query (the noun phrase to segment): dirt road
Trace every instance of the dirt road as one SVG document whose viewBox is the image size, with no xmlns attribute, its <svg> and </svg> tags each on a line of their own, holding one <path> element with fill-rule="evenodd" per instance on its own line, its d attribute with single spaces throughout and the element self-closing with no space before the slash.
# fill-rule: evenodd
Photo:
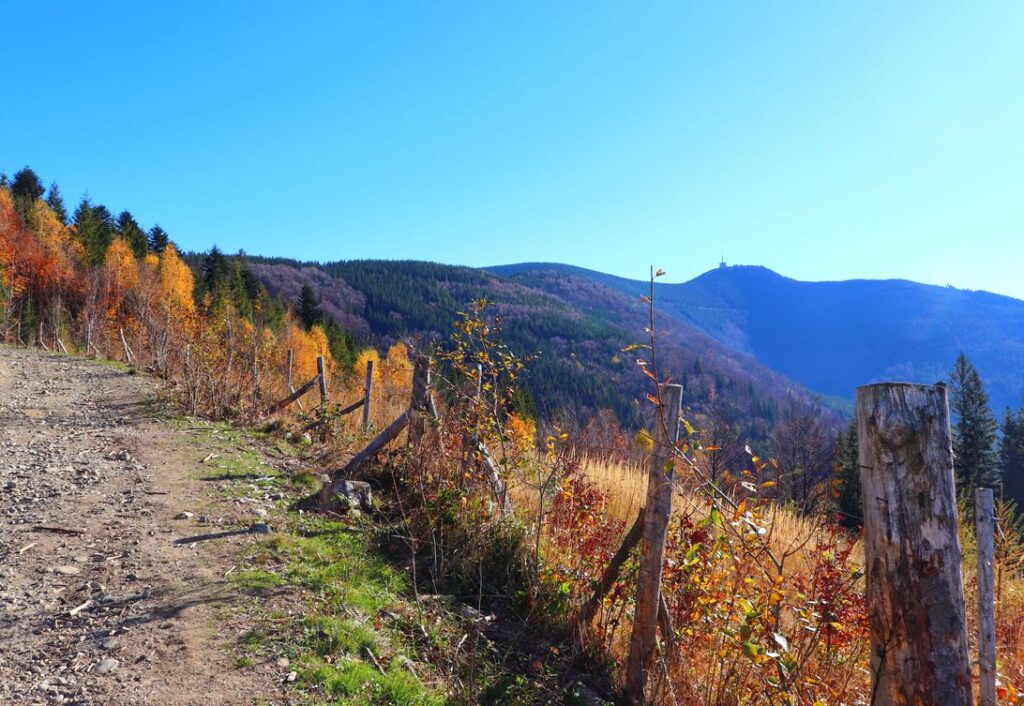
<svg viewBox="0 0 1024 706">
<path fill-rule="evenodd" d="M 270 669 L 238 668 L 230 647 L 242 627 L 231 622 L 229 606 L 237 596 L 224 577 L 251 538 L 239 531 L 211 541 L 193 541 L 203 530 L 197 515 L 210 499 L 197 474 L 199 451 L 186 432 L 158 419 L 154 381 L 93 362 L 0 346 L 0 704 L 163 705 L 285 703 L 285 697 Z M 194 510 L 194 518 L 174 519 L 180 512 Z"/>
</svg>

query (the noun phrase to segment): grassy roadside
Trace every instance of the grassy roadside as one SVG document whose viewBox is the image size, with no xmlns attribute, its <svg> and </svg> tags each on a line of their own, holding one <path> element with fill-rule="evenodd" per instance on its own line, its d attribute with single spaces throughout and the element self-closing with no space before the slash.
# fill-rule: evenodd
<svg viewBox="0 0 1024 706">
<path fill-rule="evenodd" d="M 527 704 L 563 702 L 552 674 L 523 674 L 482 634 L 487 619 L 454 602 L 450 597 L 416 595 L 406 572 L 394 566 L 380 549 L 383 532 L 367 514 L 331 520 L 291 510 L 293 503 L 318 485 L 307 469 L 313 467 L 309 448 L 250 430 L 181 417 L 173 422 L 193 439 L 203 468 L 196 478 L 210 483 L 207 510 L 223 517 L 223 530 L 245 529 L 257 523 L 270 525 L 270 532 L 250 544 L 228 577 L 242 599 L 225 608 L 224 622 L 243 626 L 233 646 L 235 666 L 271 665 L 282 677 L 290 702 L 312 706 L 349 704 L 354 705 Z"/>
</svg>

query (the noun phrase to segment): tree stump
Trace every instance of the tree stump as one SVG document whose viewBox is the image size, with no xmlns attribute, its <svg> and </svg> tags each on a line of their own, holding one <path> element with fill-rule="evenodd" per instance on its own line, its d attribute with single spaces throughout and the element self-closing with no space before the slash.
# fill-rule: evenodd
<svg viewBox="0 0 1024 706">
<path fill-rule="evenodd" d="M 859 460 L 864 512 L 866 584 L 872 647 L 871 659 L 874 684 L 873 704 L 900 706 L 969 706 L 973 703 L 963 585 L 951 438 L 945 385 L 887 383 L 858 387 L 856 401 L 859 441 Z"/>
</svg>

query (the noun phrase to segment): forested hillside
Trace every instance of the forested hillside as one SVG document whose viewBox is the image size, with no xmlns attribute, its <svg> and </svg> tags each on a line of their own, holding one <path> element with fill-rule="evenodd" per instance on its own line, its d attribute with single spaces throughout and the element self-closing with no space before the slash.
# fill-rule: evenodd
<svg viewBox="0 0 1024 706">
<path fill-rule="evenodd" d="M 1002 295 L 921 284 L 904 280 L 854 280 L 838 282 L 804 282 L 784 277 L 764 267 L 731 266 L 714 269 L 688 282 L 661 286 L 660 303 L 665 311 L 703 331 L 734 351 L 748 354 L 818 393 L 850 399 L 856 386 L 883 380 L 904 380 L 929 384 L 945 378 L 960 350 L 976 364 L 996 410 L 1019 406 L 1024 400 L 1024 302 Z M 646 283 L 564 265 L 529 263 L 491 268 L 496 273 L 521 278 L 553 272 L 590 279 L 634 297 L 644 290 Z"/>
<path fill-rule="evenodd" d="M 482 270 L 423 262 L 357 261 L 329 263 L 321 266 L 282 260 L 251 258 L 253 270 L 267 289 L 295 297 L 301 278 L 315 283 L 319 298 L 347 320 L 354 331 L 369 331 L 369 341 L 382 348 L 407 335 L 433 339 L 446 337 L 457 312 L 473 299 L 485 297 L 494 303 L 494 311 L 503 319 L 505 339 L 518 355 L 537 354 L 529 366 L 525 383 L 537 411 L 545 418 L 587 420 L 603 410 L 612 410 L 620 424 L 635 429 L 643 423 L 640 404 L 649 387 L 623 347 L 644 340 L 648 314 L 641 300 L 584 278 L 564 277 L 504 278 Z M 768 445 L 772 430 L 797 409 L 817 408 L 831 426 L 840 417 L 816 406 L 810 393 L 748 356 L 734 354 L 710 337 L 662 312 L 658 317 L 659 359 L 663 370 L 685 385 L 684 403 L 700 421 L 711 418 L 739 443 L 750 441 Z M 323 272 L 334 278 L 326 282 Z"/>
</svg>

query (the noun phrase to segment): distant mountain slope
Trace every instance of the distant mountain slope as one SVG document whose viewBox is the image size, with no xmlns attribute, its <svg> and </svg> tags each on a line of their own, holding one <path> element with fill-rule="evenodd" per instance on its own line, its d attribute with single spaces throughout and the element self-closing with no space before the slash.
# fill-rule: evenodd
<svg viewBox="0 0 1024 706">
<path fill-rule="evenodd" d="M 804 282 L 786 278 L 764 267 L 736 266 L 714 269 L 686 283 L 658 285 L 657 303 L 665 312 L 696 327 L 735 351 L 746 353 L 816 391 L 849 399 L 858 385 L 889 379 L 929 383 L 945 379 L 959 350 L 965 351 L 981 372 L 997 413 L 1006 405 L 1019 406 L 1024 399 L 1024 301 L 994 294 L 927 285 L 901 280 L 856 280 L 836 282 Z M 563 265 L 527 264 L 490 268 L 494 273 L 521 276 L 528 272 L 557 271 L 566 275 L 583 276 L 632 296 L 644 291 L 648 284 Z"/>
<path fill-rule="evenodd" d="M 517 354 L 540 353 L 530 367 L 526 383 L 543 416 L 565 413 L 582 421 L 601 409 L 612 409 L 621 422 L 633 427 L 641 425 L 645 410 L 641 403 L 650 385 L 622 347 L 642 339 L 647 314 L 638 299 L 588 277 L 543 273 L 505 277 L 481 270 L 423 262 L 349 261 L 319 265 L 251 257 L 253 272 L 269 290 L 293 300 L 303 280 L 310 282 L 333 311 L 343 313 L 350 330 L 369 333 L 368 340 L 382 347 L 402 336 L 447 337 L 457 313 L 473 298 L 487 297 L 505 320 L 505 338 Z M 798 385 L 746 355 L 736 353 L 686 323 L 664 314 L 659 324 L 664 332 L 660 357 L 664 369 L 686 385 L 685 404 L 699 413 L 712 398 L 722 400 L 729 416 L 751 440 L 763 440 L 789 400 L 807 404 L 811 397 Z"/>
</svg>

